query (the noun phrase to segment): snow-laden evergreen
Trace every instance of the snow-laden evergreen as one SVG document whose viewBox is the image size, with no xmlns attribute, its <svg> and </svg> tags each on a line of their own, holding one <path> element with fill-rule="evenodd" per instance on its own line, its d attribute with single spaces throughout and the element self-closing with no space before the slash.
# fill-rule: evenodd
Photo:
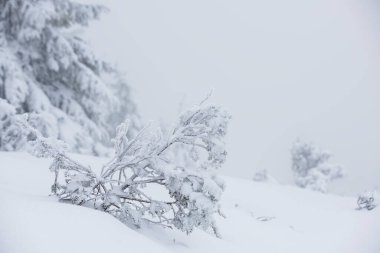
<svg viewBox="0 0 380 253">
<path fill-rule="evenodd" d="M 328 163 L 331 156 L 328 152 L 324 151 L 310 143 L 303 142 L 298 139 L 293 145 L 291 150 L 292 162 L 292 168 L 294 175 L 296 185 L 302 188 L 306 188 L 311 189 L 316 191 L 325 192 L 328 190 L 328 184 L 333 180 L 338 179 L 343 177 L 343 168 L 339 165 Z"/>
<path fill-rule="evenodd" d="M 64 145 L 51 138 L 45 138 L 23 118 L 19 119 L 17 123 L 24 135 L 28 136 L 33 152 L 36 156 L 55 158 L 50 168 L 55 174 L 55 181 L 52 187 L 52 191 L 60 200 L 95 208 L 109 213 L 128 225 L 132 224 L 138 227 L 145 223 L 154 223 L 169 227 L 174 227 L 189 234 L 195 228 L 212 229 L 215 235 L 219 235 L 213 216 L 217 213 L 221 214 L 219 208 L 219 203 L 224 187 L 223 181 L 217 176 L 216 171 L 225 161 L 227 152 L 224 147 L 223 139 L 226 134 L 228 122 L 231 117 L 219 107 L 202 105 L 182 114 L 173 129 L 163 134 L 161 129 L 147 126 L 131 139 L 128 138 L 129 125 L 128 121 L 118 126 L 114 141 L 115 155 L 108 164 L 103 167 L 100 174 L 95 172 L 90 168 L 82 165 L 73 160 L 66 154 Z M 188 158 L 185 164 L 182 159 L 178 159 L 177 149 L 182 149 Z M 153 197 L 150 191 L 152 187 L 158 187 L 154 192 L 164 193 L 164 197 L 158 198 Z"/>
<path fill-rule="evenodd" d="M 127 118 L 136 119 L 135 107 L 130 98 L 130 90 L 120 74 L 113 66 L 94 55 L 86 42 L 82 40 L 79 34 L 80 28 L 87 25 L 90 21 L 98 18 L 106 9 L 102 6 L 82 4 L 68 0 L 0 0 L 0 105 L 1 109 L 0 128 L 0 150 L 13 150 L 21 148 L 25 141 L 11 123 L 13 115 L 23 113 L 30 113 L 30 123 L 35 127 L 46 137 L 58 138 L 68 143 L 72 151 L 98 154 L 103 153 L 103 145 L 109 143 L 110 136 L 114 135 L 116 126 Z"/>
</svg>

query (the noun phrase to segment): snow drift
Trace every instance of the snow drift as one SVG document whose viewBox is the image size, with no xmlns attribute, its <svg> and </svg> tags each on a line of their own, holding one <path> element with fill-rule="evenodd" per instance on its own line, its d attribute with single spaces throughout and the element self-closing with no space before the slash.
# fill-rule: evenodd
<svg viewBox="0 0 380 253">
<path fill-rule="evenodd" d="M 0 153 L 0 253 L 18 253 L 117 252 L 121 251 L 150 252 L 277 252 L 354 253 L 358 252 L 377 253 L 380 249 L 378 238 L 380 231 L 380 208 L 376 208 L 371 211 L 356 211 L 356 198 L 322 194 L 289 186 L 267 183 L 262 183 L 225 177 L 227 188 L 221 202 L 226 218 L 216 219 L 223 239 L 218 239 L 211 234 L 198 230 L 188 236 L 178 231 L 152 226 L 138 230 L 131 229 L 107 214 L 90 209 L 57 202 L 55 198 L 48 195 L 54 175 L 47 169 L 52 160 L 36 158 L 24 153 Z M 105 160 L 95 157 L 74 155 L 78 160 L 99 169 Z"/>
</svg>

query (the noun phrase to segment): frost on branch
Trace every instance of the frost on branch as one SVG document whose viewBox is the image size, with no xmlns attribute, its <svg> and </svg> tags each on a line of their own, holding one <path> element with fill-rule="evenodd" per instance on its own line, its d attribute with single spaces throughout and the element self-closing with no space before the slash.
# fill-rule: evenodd
<svg viewBox="0 0 380 253">
<path fill-rule="evenodd" d="M 216 175 L 216 171 L 225 161 L 227 152 L 224 148 L 223 138 L 226 134 L 227 127 L 230 116 L 218 107 L 212 106 L 202 106 L 182 114 L 174 128 L 164 134 L 160 129 L 148 125 L 132 138 L 128 138 L 129 122 L 125 122 L 117 127 L 116 136 L 114 140 L 115 155 L 102 169 L 100 174 L 96 174 L 89 168 L 79 164 L 68 157 L 63 150 L 56 149 L 42 136 L 37 134 L 37 155 L 50 156 L 55 159 L 50 168 L 55 174 L 55 181 L 52 188 L 53 192 L 60 200 L 95 208 L 109 213 L 128 225 L 139 227 L 145 223 L 155 223 L 167 227 L 174 227 L 187 233 L 192 232 L 194 228 L 211 229 L 218 237 L 218 233 L 213 216 L 219 212 L 219 203 L 224 187 L 223 181 Z M 187 154 L 187 162 L 177 158 L 178 149 L 182 155 Z"/>
<path fill-rule="evenodd" d="M 293 145 L 291 152 L 292 158 L 292 169 L 294 174 L 295 180 L 296 185 L 302 188 L 306 188 L 322 192 L 327 192 L 328 184 L 332 181 L 343 177 L 343 170 L 341 166 L 329 163 L 329 160 L 331 156 L 330 154 L 326 152 L 321 150 L 313 145 L 309 143 L 304 143 L 300 141 L 296 141 Z"/>
<path fill-rule="evenodd" d="M 67 148 L 67 145 L 63 142 L 54 138 L 48 137 L 44 137 L 40 132 L 40 131 L 33 127 L 30 122 L 33 120 L 33 116 L 26 114 L 22 115 L 16 115 L 14 118 L 14 125 L 18 130 L 21 137 L 24 138 L 24 142 L 28 143 L 27 150 L 33 155 L 37 157 L 52 158 L 57 158 L 64 155 Z"/>
</svg>

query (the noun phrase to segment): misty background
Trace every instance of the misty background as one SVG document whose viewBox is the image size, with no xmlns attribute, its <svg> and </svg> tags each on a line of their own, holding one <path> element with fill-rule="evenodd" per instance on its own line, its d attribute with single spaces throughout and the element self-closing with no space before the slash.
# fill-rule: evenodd
<svg viewBox="0 0 380 253">
<path fill-rule="evenodd" d="M 333 183 L 333 192 L 351 194 L 380 186 L 380 21 L 378 17 L 380 6 L 376 1 L 336 0 L 306 1 L 201 0 L 184 1 L 174 0 L 123 0 L 86 0 L 86 2 L 99 2 L 109 7 L 112 13 L 91 25 L 86 34 L 92 45 L 101 56 L 116 63 L 125 74 L 130 85 L 140 113 L 145 121 L 154 119 L 169 125 L 182 109 L 200 102 L 213 89 L 212 101 L 225 107 L 233 116 L 228 137 L 229 156 L 222 172 L 227 175 L 249 178 L 258 170 L 267 169 L 269 173 L 283 183 L 290 183 L 292 179 L 289 149 L 296 138 L 312 142 L 334 154 L 333 161 L 343 165 L 348 173 L 345 178 Z"/>
</svg>

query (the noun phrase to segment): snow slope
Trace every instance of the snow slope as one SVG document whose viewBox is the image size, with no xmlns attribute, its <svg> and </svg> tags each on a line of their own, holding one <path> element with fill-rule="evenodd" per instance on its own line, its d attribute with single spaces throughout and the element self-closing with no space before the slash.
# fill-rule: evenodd
<svg viewBox="0 0 380 253">
<path fill-rule="evenodd" d="M 111 252 L 252 252 L 333 253 L 354 253 L 358 252 L 373 253 L 380 252 L 380 208 L 375 208 L 372 212 L 355 210 L 355 198 L 321 194 L 288 186 L 260 183 L 226 177 L 227 189 L 222 200 L 223 210 L 227 218 L 218 218 L 218 222 L 223 239 L 218 239 L 203 231 L 196 231 L 188 236 L 177 231 L 155 227 L 146 228 L 136 231 L 125 226 L 109 215 L 90 209 L 57 202 L 54 197 L 48 197 L 53 176 L 48 170 L 49 160 L 36 158 L 24 153 L 0 153 L 0 253 L 12 253 Z M 100 158 L 74 155 L 80 162 L 99 168 L 104 161 Z"/>
</svg>

